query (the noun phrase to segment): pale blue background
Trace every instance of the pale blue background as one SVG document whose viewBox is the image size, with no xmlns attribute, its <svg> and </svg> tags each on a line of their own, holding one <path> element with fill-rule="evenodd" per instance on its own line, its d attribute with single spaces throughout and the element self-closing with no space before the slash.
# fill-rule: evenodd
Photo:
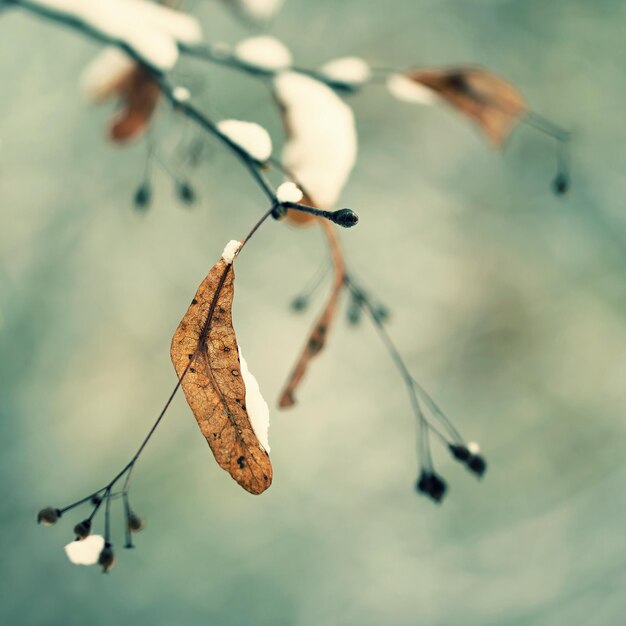
<svg viewBox="0 0 626 626">
<path fill-rule="evenodd" d="M 472 61 L 485 64 L 519 84 L 536 110 L 574 129 L 574 185 L 569 199 L 557 200 L 548 191 L 554 158 L 550 143 L 529 129 L 516 133 L 504 157 L 489 150 L 470 126 L 445 110 L 422 109 L 391 101 L 380 88 L 354 98 L 361 139 L 360 161 L 342 199 L 362 216 L 359 228 L 343 234 L 350 265 L 363 283 L 393 308 L 391 331 L 415 373 L 469 438 L 481 441 L 491 472 L 480 485 L 438 450 L 435 462 L 450 482 L 450 497 L 440 509 L 415 494 L 414 422 L 401 382 L 371 328 L 351 329 L 341 321 L 299 395 L 303 404 L 287 414 L 273 410 L 271 436 L 275 483 L 260 499 L 245 494 L 216 466 L 182 397 L 178 398 L 137 470 L 132 502 L 148 522 L 134 553 L 122 552 L 111 576 L 68 564 L 63 553 L 74 518 L 48 531 L 33 523 L 38 507 L 64 503 L 100 485 L 127 460 L 176 381 L 168 356 L 169 339 L 197 285 L 229 239 L 241 236 L 265 208 L 261 196 L 232 157 L 210 143 L 208 161 L 190 173 L 202 201 L 191 211 L 177 205 L 168 180 L 159 173 L 157 201 L 146 216 L 133 213 L 130 199 L 143 170 L 144 145 L 122 150 L 104 144 L 102 131 L 112 108 L 89 109 L 78 98 L 77 76 L 97 49 L 76 35 L 13 12 L 0 15 L 0 438 L 3 487 L 0 503 L 0 623 L 11 625 L 245 625 L 614 626 L 624 621 L 626 478 L 626 231 L 623 175 L 626 165 L 624 52 L 625 3 L 607 0 L 343 0 L 289 0 L 271 30 L 289 45 L 302 65 L 316 65 L 339 55 L 358 54 L 383 67 Z M 288 302 L 317 267 L 325 248 L 319 234 L 269 223 L 238 261 L 236 320 L 240 341 L 268 399 L 274 400 L 308 329 L 313 311 L 302 317 L 287 312 Z M 210 114 L 261 121 L 279 138 L 280 126 L 265 89 L 253 80 L 197 63 L 184 63 L 177 78 L 203 93 L 201 101 Z M 209 39 L 233 42 L 249 32 L 216 3 L 193 5 Z M 158 124 L 163 154 L 172 155 L 184 124 L 163 109 Z"/>
</svg>

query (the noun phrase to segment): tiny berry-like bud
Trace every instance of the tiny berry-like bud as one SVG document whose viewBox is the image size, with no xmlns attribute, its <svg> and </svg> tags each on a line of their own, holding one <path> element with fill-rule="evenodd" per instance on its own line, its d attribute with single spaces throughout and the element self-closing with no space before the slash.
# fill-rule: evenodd
<svg viewBox="0 0 626 626">
<path fill-rule="evenodd" d="M 431 488 L 430 495 L 433 500 L 438 503 L 441 502 L 447 490 L 447 484 L 442 478 L 435 474 L 432 474 L 431 479 Z"/>
<path fill-rule="evenodd" d="M 552 188 L 555 195 L 562 195 L 566 194 L 569 189 L 569 180 L 566 174 L 560 172 L 554 179 L 552 183 Z"/>
<path fill-rule="evenodd" d="M 83 539 L 90 535 L 91 531 L 91 519 L 85 519 L 77 524 L 74 528 L 74 532 L 79 539 Z"/>
<path fill-rule="evenodd" d="M 136 190 L 133 201 L 135 208 L 140 209 L 147 209 L 150 203 L 151 199 L 151 189 L 149 183 L 145 182 Z"/>
<path fill-rule="evenodd" d="M 189 183 L 183 182 L 177 185 L 177 194 L 180 200 L 189 205 L 195 203 L 196 195 L 194 190 Z"/>
<path fill-rule="evenodd" d="M 100 496 L 96 495 L 95 495 L 91 497 L 90 501 L 93 506 L 99 506 L 102 501 L 102 499 Z"/>
<path fill-rule="evenodd" d="M 344 209 L 340 209 L 332 213 L 330 218 L 332 222 L 343 227 L 349 228 L 352 227 L 358 223 L 358 216 L 351 209 L 345 208 Z"/>
<path fill-rule="evenodd" d="M 133 532 L 139 532 L 144 528 L 144 524 L 142 519 L 133 513 L 130 513 L 128 517 L 127 523 L 128 525 L 128 529 Z"/>
<path fill-rule="evenodd" d="M 483 476 L 487 468 L 487 464 L 484 458 L 480 455 L 471 455 L 467 462 L 468 469 L 480 477 Z"/>
<path fill-rule="evenodd" d="M 98 558 L 98 563 L 102 568 L 103 572 L 106 573 L 114 566 L 115 562 L 115 556 L 111 544 L 107 542 L 101 552 Z"/>
<path fill-rule="evenodd" d="M 45 527 L 49 527 L 55 524 L 61 516 L 61 510 L 50 507 L 46 507 L 39 511 L 37 517 L 38 523 Z"/>
<path fill-rule="evenodd" d="M 309 302 L 308 298 L 303 296 L 299 296 L 294 298 L 290 305 L 292 310 L 298 312 L 304 311 L 308 306 Z"/>
<path fill-rule="evenodd" d="M 447 490 L 447 485 L 441 477 L 434 473 L 422 470 L 416 485 L 416 490 L 431 498 L 435 502 L 441 502 Z"/>
</svg>

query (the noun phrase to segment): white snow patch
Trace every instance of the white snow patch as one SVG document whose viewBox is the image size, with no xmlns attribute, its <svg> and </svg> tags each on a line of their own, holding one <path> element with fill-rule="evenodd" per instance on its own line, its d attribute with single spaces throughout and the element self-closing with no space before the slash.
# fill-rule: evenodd
<svg viewBox="0 0 626 626">
<path fill-rule="evenodd" d="M 319 208 L 330 209 L 334 207 L 352 169 L 357 155 L 357 138 L 353 112 L 329 87 L 310 77 L 293 72 L 279 74 L 274 80 L 276 96 L 285 109 L 286 125 L 290 134 L 283 150 L 283 163 Z"/>
<path fill-rule="evenodd" d="M 239 120 L 229 119 L 218 122 L 217 126 L 220 131 L 240 147 L 246 151 L 254 158 L 259 161 L 265 161 L 270 157 L 272 150 L 272 144 L 271 139 L 267 130 L 258 124 Z"/>
<path fill-rule="evenodd" d="M 225 247 L 222 255 L 222 259 L 228 264 L 232 264 L 235 256 L 241 247 L 243 242 L 236 240 L 231 240 Z"/>
<path fill-rule="evenodd" d="M 105 541 L 103 537 L 99 535 L 88 535 L 85 539 L 73 541 L 66 545 L 64 549 L 69 560 L 73 563 L 79 565 L 93 565 L 97 563 L 100 554 L 105 545 Z"/>
<path fill-rule="evenodd" d="M 371 70 L 369 64 L 361 58 L 357 57 L 342 57 L 330 61 L 320 68 L 321 73 L 333 80 L 353 84 L 361 84 L 366 82 L 371 77 Z"/>
<path fill-rule="evenodd" d="M 146 63 L 160 70 L 172 69 L 178 58 L 177 43 L 194 44 L 202 40 L 201 26 L 194 17 L 145 0 L 30 0 L 35 4 L 46 9 L 77 19 L 93 29 L 114 40 L 124 42 Z"/>
<path fill-rule="evenodd" d="M 439 99 L 437 95 L 434 91 L 402 74 L 392 74 L 387 81 L 387 87 L 390 93 L 396 98 L 401 101 L 426 105 L 433 105 L 437 103 Z"/>
<path fill-rule="evenodd" d="M 178 86 L 173 89 L 173 95 L 175 99 L 179 102 L 186 102 L 190 99 L 191 95 L 189 90 L 185 87 L 181 86 Z"/>
<path fill-rule="evenodd" d="M 83 71 L 80 78 L 80 90 L 88 101 L 96 103 L 101 102 L 115 94 L 116 90 L 133 71 L 136 67 L 136 63 L 128 54 L 116 47 L 109 46 L 97 55 L 86 67 Z"/>
<path fill-rule="evenodd" d="M 234 52 L 235 57 L 241 61 L 267 70 L 280 70 L 288 68 L 292 63 L 292 57 L 290 51 L 283 43 L 271 36 L 257 36 L 243 40 L 236 45 Z"/>
<path fill-rule="evenodd" d="M 475 455 L 479 453 L 480 452 L 480 448 L 478 443 L 474 442 L 469 442 L 466 447 L 471 454 Z"/>
<path fill-rule="evenodd" d="M 251 18 L 257 21 L 267 21 L 275 15 L 281 7 L 284 1 L 285 0 L 238 0 L 238 3 L 241 9 Z"/>
<path fill-rule="evenodd" d="M 298 203 L 303 197 L 303 193 L 301 189 L 296 185 L 292 182 L 286 182 L 281 184 L 278 188 L 276 193 L 277 197 L 280 202 L 293 202 Z"/>
<path fill-rule="evenodd" d="M 270 449 L 268 437 L 269 425 L 269 407 L 262 395 L 256 378 L 250 372 L 241 350 L 241 346 L 238 346 L 239 356 L 242 376 L 246 391 L 245 399 L 246 409 L 253 430 L 262 447 L 269 453 Z"/>
</svg>

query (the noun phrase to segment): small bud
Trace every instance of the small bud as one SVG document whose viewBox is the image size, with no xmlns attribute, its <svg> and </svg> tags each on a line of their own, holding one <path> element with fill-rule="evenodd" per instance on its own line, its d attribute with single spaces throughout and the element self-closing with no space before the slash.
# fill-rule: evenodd
<svg viewBox="0 0 626 626">
<path fill-rule="evenodd" d="M 450 451 L 455 459 L 465 464 L 471 456 L 470 450 L 466 447 L 462 445 L 458 445 L 450 444 L 449 447 Z"/>
<path fill-rule="evenodd" d="M 417 482 L 416 486 L 416 490 L 431 498 L 436 503 L 441 502 L 447 490 L 447 484 L 442 478 L 433 472 L 422 470 Z"/>
<path fill-rule="evenodd" d="M 565 173 L 559 172 L 552 182 L 552 189 L 555 195 L 561 196 L 566 194 L 569 189 L 570 184 L 568 176 Z"/>
<path fill-rule="evenodd" d="M 308 306 L 309 302 L 308 298 L 304 296 L 299 296 L 294 298 L 290 305 L 291 309 L 296 312 L 300 312 L 305 310 Z"/>
<path fill-rule="evenodd" d="M 133 513 L 130 513 L 128 517 L 127 523 L 128 525 L 128 529 L 133 532 L 140 532 L 144 528 L 144 524 L 142 519 Z"/>
<path fill-rule="evenodd" d="M 177 185 L 177 194 L 180 200 L 186 204 L 190 205 L 194 203 L 196 198 L 196 195 L 194 190 L 188 182 L 182 182 Z"/>
<path fill-rule="evenodd" d="M 148 182 L 144 182 L 136 191 L 134 197 L 133 202 L 136 209 L 140 210 L 144 210 L 148 208 L 151 200 L 151 190 L 150 186 Z"/>
<path fill-rule="evenodd" d="M 106 573 L 114 566 L 115 562 L 115 556 L 111 544 L 107 542 L 101 552 L 98 558 L 98 563 L 102 568 L 103 572 Z"/>
<path fill-rule="evenodd" d="M 61 510 L 50 507 L 46 507 L 39 511 L 37 517 L 38 523 L 45 527 L 49 527 L 55 524 L 61 516 Z"/>
<path fill-rule="evenodd" d="M 98 506 L 101 504 L 102 500 L 101 496 L 95 495 L 91 497 L 90 501 L 93 506 Z"/>
<path fill-rule="evenodd" d="M 74 532 L 78 539 L 84 539 L 91 534 L 91 519 L 85 519 L 77 524 L 74 528 Z"/>
<path fill-rule="evenodd" d="M 487 468 L 487 464 L 484 458 L 480 455 L 474 454 L 476 455 L 471 455 L 467 462 L 467 466 L 470 471 L 474 473 L 479 477 L 483 476 Z"/>
<path fill-rule="evenodd" d="M 352 227 L 357 224 L 359 219 L 356 213 L 354 213 L 351 209 L 345 208 L 336 211 L 332 213 L 330 218 L 332 222 L 343 227 L 348 228 Z"/>
</svg>

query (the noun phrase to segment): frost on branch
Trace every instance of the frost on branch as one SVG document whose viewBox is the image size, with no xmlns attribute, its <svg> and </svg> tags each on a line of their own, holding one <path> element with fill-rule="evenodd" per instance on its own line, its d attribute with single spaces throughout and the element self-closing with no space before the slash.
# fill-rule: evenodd
<svg viewBox="0 0 626 626">
<path fill-rule="evenodd" d="M 272 150 L 272 144 L 271 139 L 267 130 L 258 124 L 240 120 L 230 119 L 221 121 L 217 124 L 218 130 L 234 143 L 247 152 L 255 159 L 261 162 L 265 161 L 271 156 Z"/>
<path fill-rule="evenodd" d="M 64 15 L 73 20 L 78 20 L 99 32 L 114 42 L 122 42 L 147 64 L 159 70 L 169 70 L 174 66 L 178 58 L 178 43 L 193 44 L 200 42 L 202 38 L 201 28 L 197 20 L 190 16 L 145 0 L 32 0 L 33 4 L 56 13 Z"/>
<path fill-rule="evenodd" d="M 418 82 L 403 74 L 391 74 L 387 80 L 387 88 L 392 95 L 399 100 L 409 103 L 413 103 L 425 105 L 434 105 L 440 100 L 434 91 Z"/>
<path fill-rule="evenodd" d="M 284 0 L 224 0 L 227 4 L 231 5 L 244 16 L 249 18 L 254 21 L 266 21 L 270 19 L 276 14 L 283 4 Z"/>
<path fill-rule="evenodd" d="M 270 452 L 269 437 L 269 428 L 270 424 L 269 415 L 269 408 L 267 403 L 262 395 L 257 381 L 254 375 L 249 371 L 247 363 L 242 353 L 240 345 L 238 346 L 241 371 L 246 390 L 245 402 L 252 428 L 259 441 L 262 446 L 268 453 Z"/>
<path fill-rule="evenodd" d="M 293 202 L 297 203 L 301 201 L 304 195 L 301 189 L 296 185 L 292 182 L 285 182 L 279 186 L 276 192 L 277 199 L 281 202 Z"/>
<path fill-rule="evenodd" d="M 493 73 L 479 67 L 452 67 L 418 70 L 406 73 L 403 77 L 394 77 L 389 81 L 388 86 L 393 95 L 406 101 L 420 101 L 416 90 L 411 91 L 408 85 L 402 78 L 412 82 L 423 93 L 422 88 L 426 89 L 476 123 L 493 147 L 502 147 L 515 126 L 527 113 L 528 107 L 524 97 L 514 86 Z"/>
<path fill-rule="evenodd" d="M 270 486 L 272 478 L 272 468 L 268 454 L 259 437 L 267 446 L 266 429 L 260 424 L 264 420 L 259 399 L 253 384 L 251 391 L 247 392 L 236 336 L 232 323 L 232 306 L 234 295 L 234 266 L 223 257 L 211 270 L 200 286 L 172 339 L 171 357 L 189 405 L 219 465 L 228 472 L 244 489 L 254 494 L 260 494 Z M 248 411 L 248 393 L 252 394 L 253 402 L 251 406 L 259 432 L 257 436 Z"/>
<path fill-rule="evenodd" d="M 103 536 L 99 535 L 90 535 L 82 539 L 76 539 L 65 546 L 65 551 L 68 558 L 73 564 L 80 565 L 93 565 L 97 563 L 105 544 L 105 540 Z"/>
<path fill-rule="evenodd" d="M 258 36 L 245 39 L 238 43 L 234 51 L 236 58 L 249 65 L 257 67 L 264 70 L 276 71 L 288 68 L 292 63 L 292 57 L 288 48 L 281 42 L 275 38 L 270 36 Z"/>
<path fill-rule="evenodd" d="M 320 68 L 320 72 L 325 76 L 333 80 L 350 84 L 357 85 L 367 82 L 371 75 L 371 70 L 369 64 L 359 57 L 341 57 L 328 62 Z"/>
<path fill-rule="evenodd" d="M 283 163 L 314 205 L 327 210 L 334 207 L 354 165 L 357 154 L 357 138 L 353 112 L 329 87 L 310 77 L 294 72 L 287 72 L 277 76 L 274 81 L 276 97 L 282 107 L 287 138 L 283 153 Z"/>
</svg>

